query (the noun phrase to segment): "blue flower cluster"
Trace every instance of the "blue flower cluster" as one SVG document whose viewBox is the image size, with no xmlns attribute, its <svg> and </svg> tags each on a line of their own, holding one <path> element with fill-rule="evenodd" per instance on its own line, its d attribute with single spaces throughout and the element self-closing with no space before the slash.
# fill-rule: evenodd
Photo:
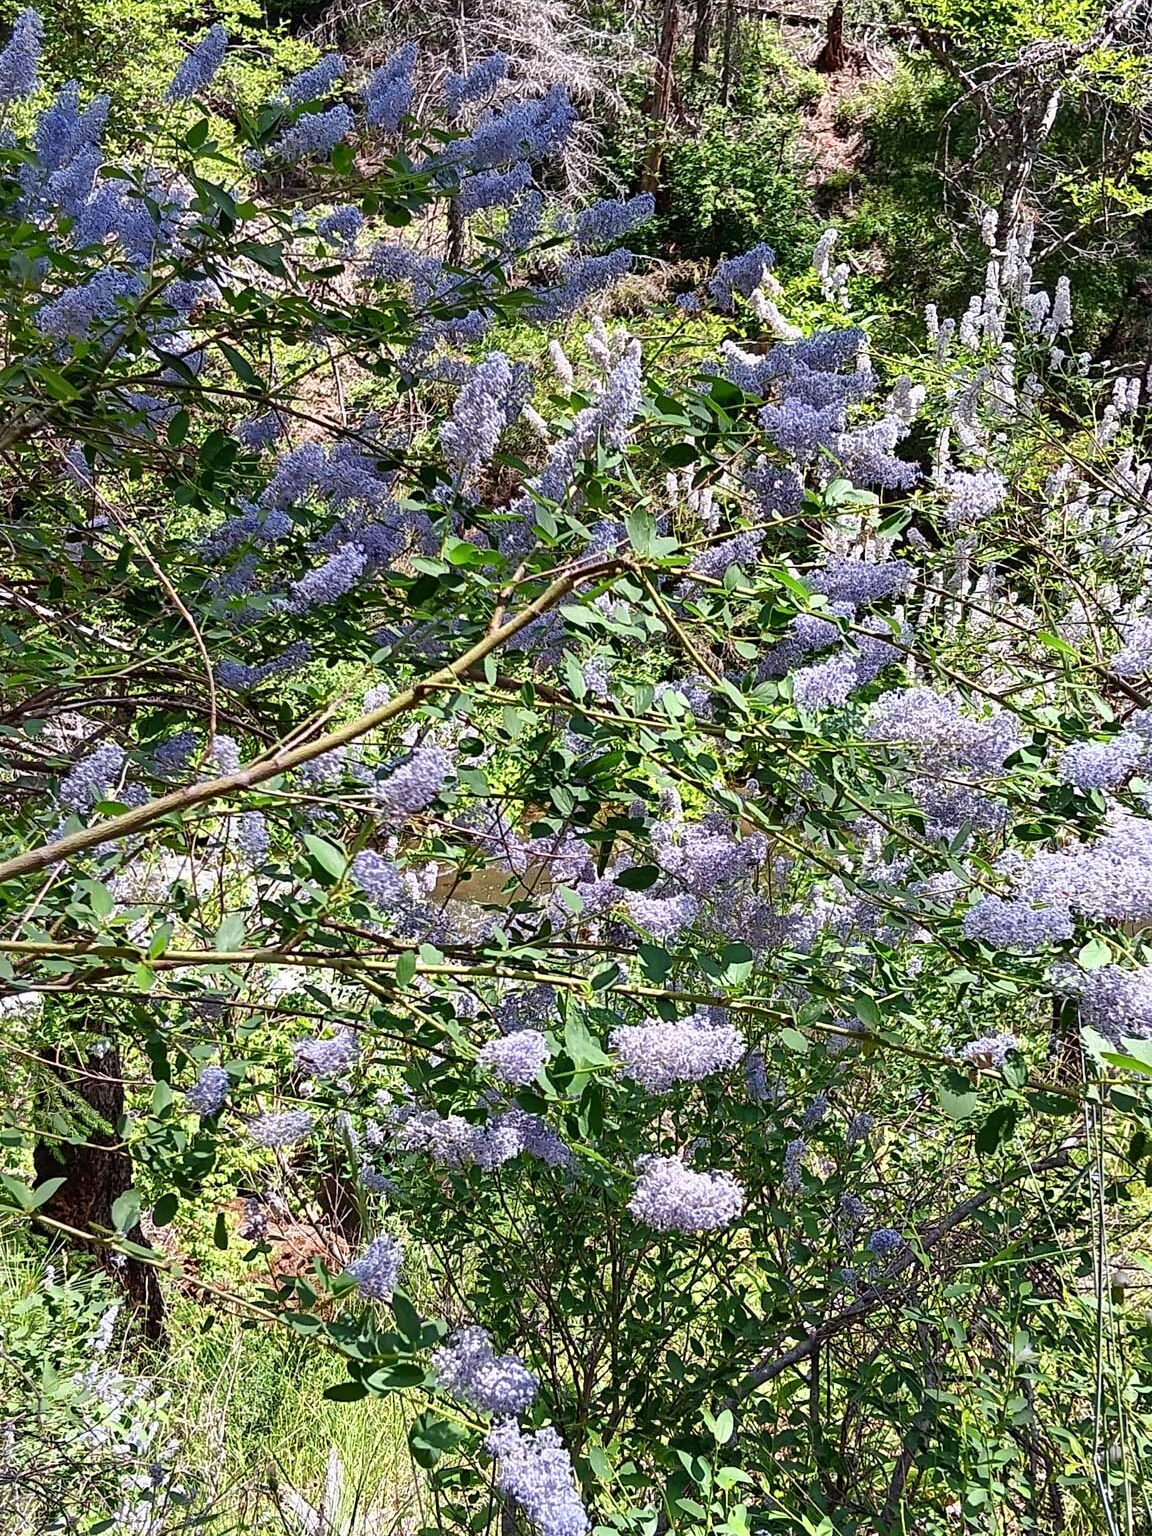
<svg viewBox="0 0 1152 1536">
<path fill-rule="evenodd" d="M 484 1443 L 496 1464 L 496 1486 L 502 1494 L 515 1501 L 542 1536 L 586 1536 L 591 1526 L 577 1487 L 571 1461 L 556 1431 L 550 1426 L 524 1433 L 512 1418 L 493 1425 Z"/>
<path fill-rule="evenodd" d="M 345 59 L 340 53 L 331 53 L 324 56 L 316 63 L 293 76 L 285 88 L 285 99 L 290 106 L 302 106 L 319 100 L 330 92 L 334 84 L 344 76 L 346 69 Z"/>
<path fill-rule="evenodd" d="M 459 1330 L 445 1347 L 433 1352 L 432 1363 L 439 1387 L 460 1401 L 481 1411 L 503 1417 L 519 1415 L 531 1406 L 538 1389 L 537 1379 L 514 1354 L 495 1354 L 489 1333 L 483 1328 L 473 1326 Z"/>
<path fill-rule="evenodd" d="M 505 54 L 499 51 L 479 60 L 464 76 L 454 71 L 447 75 L 442 87 L 442 101 L 449 120 L 455 119 L 466 104 L 478 102 L 489 96 L 508 75 L 509 61 Z"/>
<path fill-rule="evenodd" d="M 224 27 L 218 24 L 211 27 L 205 36 L 182 61 L 166 91 L 166 99 L 171 102 L 189 100 L 201 92 L 211 83 L 222 64 L 228 45 L 228 34 Z"/>
<path fill-rule="evenodd" d="M 403 1263 L 403 1249 L 401 1243 L 393 1237 L 385 1234 L 372 1239 L 358 1258 L 347 1266 L 345 1273 L 354 1279 L 359 1294 L 369 1300 L 390 1301 L 398 1285 Z"/>
<path fill-rule="evenodd" d="M 485 1123 L 477 1124 L 456 1115 L 442 1117 L 434 1111 L 408 1106 L 397 1113 L 392 1135 L 394 1149 L 401 1152 L 424 1152 L 445 1167 L 455 1169 L 474 1165 L 489 1173 L 524 1153 L 552 1168 L 571 1169 L 576 1162 L 570 1150 L 540 1118 L 516 1107 L 491 1111 Z"/>
<path fill-rule="evenodd" d="M 259 1146 L 269 1149 L 296 1145 L 311 1136 L 314 1126 L 313 1117 L 305 1111 L 288 1110 L 262 1114 L 249 1122 L 248 1131 L 251 1138 Z"/>
<path fill-rule="evenodd" d="M 408 43 L 370 77 L 363 90 L 365 118 L 369 126 L 383 129 L 386 133 L 397 133 L 411 107 L 414 87 L 414 74 L 417 56 L 416 45 Z"/>
<path fill-rule="evenodd" d="M 716 1171 L 697 1172 L 687 1167 L 680 1158 L 646 1155 L 636 1161 L 637 1180 L 628 1208 L 636 1219 L 660 1232 L 676 1231 L 693 1234 L 727 1227 L 738 1218 L 744 1207 L 744 1189 L 729 1173 Z"/>
<path fill-rule="evenodd" d="M 622 1075 L 638 1084 L 650 1093 L 665 1093 L 678 1084 L 698 1082 L 715 1073 L 735 1068 L 745 1055 L 746 1043 L 740 1031 L 727 1022 L 716 1023 L 699 1013 L 686 1020 L 675 1022 L 651 1020 L 641 1025 L 620 1025 L 611 1031 L 610 1044 L 620 1059 Z"/>
<path fill-rule="evenodd" d="M 348 1029 L 341 1029 L 328 1038 L 310 1038 L 295 1042 L 293 1052 L 298 1067 L 308 1075 L 320 1079 L 337 1078 L 345 1075 L 353 1069 L 359 1057 L 360 1047 L 355 1033 Z"/>
<path fill-rule="evenodd" d="M 478 1053 L 478 1064 L 498 1078 L 515 1086 L 525 1086 L 535 1081 L 549 1057 L 549 1048 L 544 1035 L 532 1028 L 512 1032 L 486 1042 Z"/>
<path fill-rule="evenodd" d="M 43 38 L 43 24 L 37 12 L 30 8 L 17 15 L 9 41 L 0 53 L 0 103 L 8 103 L 24 99 L 34 94 L 37 86 L 37 73 Z"/>
<path fill-rule="evenodd" d="M 251 811 L 243 814 L 239 820 L 234 839 L 237 850 L 246 863 L 255 868 L 264 863 L 267 859 L 270 847 L 270 837 L 265 817 L 258 811 Z"/>
<path fill-rule="evenodd" d="M 188 1108 L 203 1117 L 210 1117 L 220 1112 L 227 1101 L 231 1085 L 228 1073 L 220 1066 L 207 1066 L 200 1073 L 195 1083 L 184 1095 Z"/>
<path fill-rule="evenodd" d="M 112 798 L 113 788 L 123 772 L 125 757 L 123 749 L 113 743 L 104 743 L 77 763 L 61 783 L 58 794 L 61 803 L 71 810 L 80 811 L 89 809 L 100 802 Z"/>
<path fill-rule="evenodd" d="M 448 751 L 438 747 L 421 747 L 414 750 L 405 761 L 372 785 L 372 793 L 382 812 L 391 820 L 403 820 L 428 807 L 437 797 L 452 772 L 453 763 Z"/>
</svg>

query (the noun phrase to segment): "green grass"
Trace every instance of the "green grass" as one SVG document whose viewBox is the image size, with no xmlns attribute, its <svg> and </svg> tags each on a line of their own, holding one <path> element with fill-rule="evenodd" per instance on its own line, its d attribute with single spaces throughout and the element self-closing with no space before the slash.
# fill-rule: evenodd
<svg viewBox="0 0 1152 1536">
<path fill-rule="evenodd" d="M 420 1490 L 405 1440 L 411 1402 L 380 1397 L 346 1404 L 325 1399 L 325 1388 L 347 1378 L 342 1363 L 282 1330 L 246 1326 L 210 1302 L 169 1293 L 169 1343 L 161 1353 L 141 1350 L 124 1313 L 107 1363 L 148 1380 L 160 1398 L 165 1435 L 177 1447 L 167 1463 L 189 1495 L 201 1529 L 215 1536 L 263 1531 L 319 1536 L 307 1523 L 307 1505 L 328 1513 L 322 1536 L 376 1536 L 411 1531 L 424 1522 L 419 1507 Z M 49 1365 L 67 1382 L 88 1358 L 86 1340 L 117 1291 L 106 1279 L 69 1257 L 66 1296 L 80 1299 L 48 1302 L 44 1288 L 47 1254 L 41 1245 L 18 1234 L 0 1235 L 0 1418 L 50 1432 L 51 1422 L 37 1400 L 40 1366 Z M 30 1517 L 0 1504 L 0 1536 L 7 1536 Z M 53 1261 L 58 1282 L 65 1279 L 63 1259 Z"/>
</svg>

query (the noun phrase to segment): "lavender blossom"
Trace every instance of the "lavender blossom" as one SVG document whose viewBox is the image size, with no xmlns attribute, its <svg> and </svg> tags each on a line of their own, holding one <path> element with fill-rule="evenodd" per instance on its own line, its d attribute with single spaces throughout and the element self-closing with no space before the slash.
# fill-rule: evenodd
<svg viewBox="0 0 1152 1536">
<path fill-rule="evenodd" d="M 489 208 L 509 205 L 532 185 L 532 168 L 528 162 L 520 161 L 506 171 L 494 170 L 482 171 L 465 178 L 461 183 L 455 199 L 456 206 L 460 213 L 469 216 Z"/>
<path fill-rule="evenodd" d="M 763 1053 L 759 1048 L 753 1048 L 747 1055 L 744 1065 L 745 1089 L 748 1100 L 753 1103 L 767 1102 L 771 1097 L 768 1085 L 766 1063 Z"/>
<path fill-rule="evenodd" d="M 777 448 L 790 457 L 803 461 L 809 459 L 820 449 L 831 447 L 844 425 L 844 413 L 842 405 L 813 406 L 795 397 L 787 397 L 779 406 L 771 405 L 761 408 L 757 420 Z"/>
<path fill-rule="evenodd" d="M 228 34 L 224 27 L 218 24 L 211 27 L 206 35 L 182 61 L 166 91 L 166 100 L 173 102 L 191 99 L 209 85 L 221 66 L 228 44 Z"/>
<path fill-rule="evenodd" d="M 248 1127 L 249 1135 L 257 1145 L 270 1149 L 295 1145 L 312 1135 L 314 1124 L 312 1116 L 304 1111 L 288 1110 L 263 1114 L 250 1121 Z"/>
<path fill-rule="evenodd" d="M 627 893 L 626 904 L 630 916 L 637 925 L 659 941 L 666 942 L 676 937 L 694 922 L 699 912 L 699 903 L 693 895 L 685 894 L 662 898 L 639 893 Z"/>
<path fill-rule="evenodd" d="M 820 1125 L 826 1117 L 829 1109 L 829 1100 L 826 1092 L 819 1092 L 806 1110 L 802 1122 L 802 1130 L 806 1132 Z"/>
<path fill-rule="evenodd" d="M 1114 675 L 1125 678 L 1141 678 L 1152 672 L 1152 619 L 1140 619 L 1129 626 L 1124 645 L 1121 651 L 1110 660 L 1109 669 Z"/>
<path fill-rule="evenodd" d="M 57 297 L 42 304 L 36 314 L 35 323 L 43 335 L 64 341 L 85 336 L 99 323 L 111 320 L 122 302 L 137 298 L 142 290 L 140 280 L 136 275 L 106 268 L 85 281 L 67 289 Z"/>
<path fill-rule="evenodd" d="M 947 500 L 947 519 L 953 527 L 967 528 L 979 523 L 998 509 L 1007 495 L 1007 483 L 1001 475 L 992 471 L 957 472 L 950 475 L 944 487 Z"/>
<path fill-rule="evenodd" d="M 555 1429 L 550 1426 L 525 1434 L 511 1418 L 493 1425 L 485 1440 L 485 1447 L 496 1462 L 496 1486 L 503 1495 L 515 1501 L 542 1536 L 586 1536 L 591 1527 L 575 1481 L 571 1460 Z"/>
<path fill-rule="evenodd" d="M 0 104 L 25 99 L 33 95 L 37 86 L 37 69 L 42 49 L 43 25 L 38 13 L 29 7 L 17 16 L 8 42 L 0 54 Z"/>
<path fill-rule="evenodd" d="M 208 753 L 208 760 L 220 774 L 226 776 L 238 771 L 241 763 L 241 755 L 239 746 L 233 738 L 224 734 L 218 734 L 211 741 Z"/>
<path fill-rule="evenodd" d="M 446 114 L 451 121 L 457 116 L 464 105 L 478 101 L 488 96 L 507 77 L 509 66 L 508 58 L 504 53 L 498 51 L 477 61 L 465 76 L 453 71 L 448 74 L 442 88 L 442 99 Z"/>
<path fill-rule="evenodd" d="M 398 1284 L 403 1263 L 403 1249 L 401 1243 L 390 1235 L 381 1235 L 371 1240 L 361 1255 L 347 1266 L 345 1273 L 355 1280 L 359 1294 L 369 1300 L 390 1301 Z"/>
<path fill-rule="evenodd" d="M 1009 1053 L 1020 1050 L 1020 1042 L 1016 1035 L 1009 1033 L 982 1036 L 967 1043 L 960 1051 L 960 1057 L 978 1067 L 989 1068 L 999 1068 L 1003 1066 Z"/>
<path fill-rule="evenodd" d="M 653 1094 L 665 1093 L 679 1083 L 698 1082 L 711 1075 L 738 1066 L 746 1048 L 744 1038 L 739 1030 L 726 1023 L 713 1024 L 699 1014 L 678 1023 L 652 1020 L 637 1026 L 618 1026 L 611 1033 L 610 1044 L 621 1060 L 621 1074 Z"/>
<path fill-rule="evenodd" d="M 309 572 L 292 586 L 284 603 L 285 611 L 300 616 L 314 608 L 335 602 L 351 590 L 363 574 L 367 563 L 367 557 L 362 547 L 356 543 L 343 544 L 321 567 Z"/>
<path fill-rule="evenodd" d="M 804 581 L 812 592 L 824 594 L 833 602 L 864 606 L 905 592 L 912 575 L 912 567 L 904 560 L 879 561 L 875 562 L 842 557 L 832 557 L 823 568 L 809 572 Z"/>
<path fill-rule="evenodd" d="M 353 132 L 354 122 L 351 110 L 345 104 L 339 104 L 323 112 L 305 114 L 293 125 L 286 129 L 270 147 L 268 153 L 270 158 L 281 163 L 296 163 L 309 159 L 320 160 L 327 159 L 333 149 Z"/>
<path fill-rule="evenodd" d="M 1061 753 L 1058 763 L 1059 778 L 1084 791 L 1114 789 L 1128 777 L 1147 750 L 1147 745 L 1133 732 L 1123 732 L 1107 741 L 1083 741 L 1072 744 Z"/>
<path fill-rule="evenodd" d="M 206 1118 L 216 1115 L 225 1106 L 231 1087 L 229 1075 L 222 1067 L 212 1065 L 202 1069 L 195 1084 L 185 1092 L 185 1102 L 189 1109 Z"/>
<path fill-rule="evenodd" d="M 624 202 L 609 198 L 595 203 L 577 216 L 572 242 L 580 249 L 586 251 L 596 250 L 612 244 L 652 217 L 655 210 L 655 199 L 651 193 L 642 193 Z"/>
<path fill-rule="evenodd" d="M 364 213 L 355 205 L 344 205 L 334 209 L 317 221 L 317 234 L 331 246 L 337 248 L 347 255 L 352 253 L 365 222 Z"/>
<path fill-rule="evenodd" d="M 381 912 L 390 912 L 403 905 L 407 899 L 408 892 L 400 870 L 391 860 L 371 850 L 364 850 L 356 855 L 351 866 L 353 878 L 374 906 Z"/>
<path fill-rule="evenodd" d="M 1126 1036 L 1143 1039 L 1152 1038 L 1152 966 L 1143 966 L 1131 971 L 1125 971 L 1114 965 L 1106 965 L 1078 979 L 1080 995 L 1079 1011 L 1081 1022 L 1094 1030 L 1114 1045 L 1121 1045 Z"/>
<path fill-rule="evenodd" d="M 77 763 L 60 785 L 59 798 L 63 805 L 74 811 L 83 811 L 112 797 L 113 787 L 123 771 L 125 755 L 122 749 L 115 744 L 105 743 Z"/>
<path fill-rule="evenodd" d="M 373 795 L 382 810 L 392 819 L 402 820 L 426 808 L 436 799 L 452 770 L 452 760 L 445 750 L 435 747 L 422 747 L 416 749 L 405 762 L 373 786 Z"/>
<path fill-rule="evenodd" d="M 328 94 L 335 82 L 344 76 L 346 68 L 344 57 L 338 53 L 330 53 L 321 58 L 317 63 L 299 72 L 292 77 L 285 89 L 285 98 L 290 106 L 301 106 L 316 101 Z"/>
<path fill-rule="evenodd" d="M 544 1036 L 534 1029 L 516 1031 L 487 1042 L 481 1047 L 477 1058 L 480 1066 L 506 1082 L 518 1086 L 525 1086 L 534 1082 L 549 1056 L 548 1044 Z"/>
<path fill-rule="evenodd" d="M 494 1354 L 490 1335 L 483 1328 L 472 1326 L 457 1331 L 447 1346 L 432 1353 L 432 1367 L 436 1374 L 438 1386 L 461 1402 L 480 1411 L 502 1416 L 518 1416 L 530 1407 L 538 1390 L 538 1380 L 514 1354 Z"/>
<path fill-rule="evenodd" d="M 791 1140 L 786 1148 L 783 1166 L 782 1187 L 787 1194 L 800 1194 L 803 1189 L 803 1171 L 808 1152 L 808 1143 L 802 1137 Z"/>
<path fill-rule="evenodd" d="M 1036 907 L 1029 902 L 1020 900 L 1006 901 L 996 895 L 981 898 L 965 915 L 963 927 L 965 936 L 998 948 L 1017 948 L 1029 950 L 1070 939 L 1074 930 L 1072 916 L 1066 904 Z"/>
<path fill-rule="evenodd" d="M 336 1078 L 345 1075 L 353 1069 L 359 1056 L 360 1048 L 355 1032 L 342 1028 L 334 1035 L 325 1039 L 309 1038 L 296 1042 L 293 1046 L 293 1053 L 299 1068 L 308 1075 L 320 1079 Z"/>
<path fill-rule="evenodd" d="M 508 422 L 508 413 L 513 385 L 513 373 L 507 358 L 500 351 L 489 354 L 477 365 L 455 401 L 449 418 L 440 428 L 440 441 L 446 456 L 462 476 L 473 474 L 490 459 Z"/>
<path fill-rule="evenodd" d="M 403 119 L 411 107 L 413 91 L 413 76 L 417 55 L 416 44 L 408 43 L 370 77 L 363 90 L 366 123 L 372 127 L 380 128 L 389 133 L 397 132 Z"/>
<path fill-rule="evenodd" d="M 845 1143 L 850 1147 L 868 1138 L 874 1127 L 874 1117 L 866 1112 L 859 1112 L 851 1117 L 845 1131 Z"/>
<path fill-rule="evenodd" d="M 885 1259 L 897 1252 L 904 1246 L 904 1240 L 902 1235 L 898 1230 L 887 1228 L 880 1228 L 871 1233 L 867 1240 L 866 1246 L 870 1252 L 878 1258 Z"/>
<path fill-rule="evenodd" d="M 775 253 L 767 244 L 761 243 L 744 254 L 721 260 L 707 286 L 710 296 L 719 309 L 729 312 L 734 308 L 734 300 L 737 293 L 747 299 L 764 282 L 765 274 L 771 272 L 775 264 Z"/>
<path fill-rule="evenodd" d="M 727 1227 L 740 1215 L 744 1204 L 744 1189 L 729 1173 L 715 1171 L 697 1172 L 687 1168 L 679 1157 L 649 1156 L 638 1158 L 635 1167 L 638 1177 L 628 1209 L 636 1219 L 660 1232 L 675 1231 L 691 1234 Z"/>
<path fill-rule="evenodd" d="M 811 713 L 843 704 L 857 684 L 857 669 L 855 659 L 846 651 L 841 651 L 829 659 L 816 663 L 790 674 L 793 701 L 799 708 Z"/>
<path fill-rule="evenodd" d="M 270 839 L 265 817 L 258 811 L 243 813 L 239 821 L 235 837 L 235 845 L 245 862 L 256 868 L 267 859 L 270 846 Z"/>
<path fill-rule="evenodd" d="M 184 730 L 173 735 L 156 748 L 153 754 L 153 761 L 157 771 L 164 774 L 177 773 L 188 767 L 195 753 L 197 737 L 192 730 Z"/>
</svg>

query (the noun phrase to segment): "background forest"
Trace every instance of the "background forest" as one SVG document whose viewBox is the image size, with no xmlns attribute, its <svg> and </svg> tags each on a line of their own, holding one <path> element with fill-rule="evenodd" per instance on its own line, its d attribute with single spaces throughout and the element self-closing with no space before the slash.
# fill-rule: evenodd
<svg viewBox="0 0 1152 1536">
<path fill-rule="evenodd" d="M 853 0 L 775 8 L 755 0 L 396 0 L 67 0 L 38 12 L 0 3 L 0 1534 L 735 1536 L 1152 1535 L 1152 572 L 1152 262 L 1152 9 L 1146 0 Z"/>
</svg>

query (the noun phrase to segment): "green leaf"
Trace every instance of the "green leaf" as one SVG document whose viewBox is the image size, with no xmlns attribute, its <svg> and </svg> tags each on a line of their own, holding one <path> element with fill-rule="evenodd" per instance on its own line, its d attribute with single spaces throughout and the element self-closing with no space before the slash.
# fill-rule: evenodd
<svg viewBox="0 0 1152 1536">
<path fill-rule="evenodd" d="M 644 891 L 654 885 L 661 877 L 661 869 L 652 865 L 639 865 L 624 870 L 615 876 L 614 883 L 621 888 L 632 891 Z"/>
<path fill-rule="evenodd" d="M 111 1208 L 112 1223 L 118 1233 L 126 1233 L 139 1223 L 142 1207 L 141 1197 L 137 1190 L 129 1189 L 117 1197 Z"/>
<path fill-rule="evenodd" d="M 321 873 L 336 881 L 342 879 L 348 866 L 348 859 L 344 850 L 327 839 L 308 833 L 303 836 L 304 845 L 313 863 Z"/>
<path fill-rule="evenodd" d="M 990 1155 L 1011 1138 L 1018 1119 L 1018 1110 L 1016 1104 L 1005 1104 L 997 1107 L 987 1118 L 976 1133 L 975 1146 L 978 1152 L 985 1155 Z"/>
<path fill-rule="evenodd" d="M 170 447 L 178 447 L 186 440 L 190 427 L 190 420 L 188 412 L 182 408 L 174 412 L 168 423 L 166 435 Z"/>
<path fill-rule="evenodd" d="M 24 1211 L 30 1211 L 36 1209 L 36 1201 L 34 1191 L 27 1183 L 10 1175 L 0 1173 L 0 1186 L 7 1198 L 5 1203 Z"/>
<path fill-rule="evenodd" d="M 105 918 L 111 913 L 115 905 L 113 897 L 106 887 L 99 881 L 92 879 L 77 880 L 77 888 L 83 891 L 87 897 L 89 906 L 98 918 Z"/>
<path fill-rule="evenodd" d="M 217 336 L 217 345 L 224 354 L 238 379 L 250 389 L 260 390 L 261 395 L 267 395 L 267 385 L 243 353 L 239 352 Z"/>
<path fill-rule="evenodd" d="M 881 1028 L 882 1020 L 879 1008 L 874 998 L 866 994 L 861 993 L 854 996 L 854 1010 L 857 1018 L 870 1032 L 876 1032 Z"/>
<path fill-rule="evenodd" d="M 163 922 L 158 925 L 151 938 L 148 949 L 148 959 L 153 960 L 161 957 L 166 951 L 175 932 L 171 923 Z"/>
<path fill-rule="evenodd" d="M 1079 950 L 1077 959 L 1084 970 L 1091 970 L 1098 969 L 1112 962 L 1113 954 L 1108 944 L 1098 937 L 1094 937 Z"/>
<path fill-rule="evenodd" d="M 807 1038 L 798 1030 L 788 1025 L 780 1031 L 776 1039 L 787 1049 L 798 1054 L 806 1054 L 810 1049 L 810 1044 Z"/>
<path fill-rule="evenodd" d="M 733 1415 L 730 1409 L 723 1409 L 716 1417 L 711 1427 L 714 1438 L 718 1444 L 726 1444 L 732 1437 L 735 1428 Z"/>
<path fill-rule="evenodd" d="M 215 948 L 220 951 L 231 952 L 239 950 L 243 947 L 245 939 L 245 927 L 243 915 L 236 913 L 229 913 L 218 926 L 215 936 Z"/>
<path fill-rule="evenodd" d="M 153 1224 L 158 1227 L 164 1227 L 170 1224 L 177 1212 L 179 1205 L 179 1195 L 173 1190 L 161 1196 L 156 1202 L 152 1210 L 151 1217 Z"/>
<path fill-rule="evenodd" d="M 597 1040 L 591 1035 L 583 1018 L 572 1011 L 565 1022 L 564 1035 L 565 1047 L 574 1064 L 577 1073 L 587 1072 L 610 1063 L 611 1059 L 603 1050 Z"/>
<path fill-rule="evenodd" d="M 32 1202 L 28 1209 L 41 1209 L 52 1197 L 67 1181 L 65 1177 L 55 1177 L 39 1183 L 32 1194 Z"/>
<path fill-rule="evenodd" d="M 1036 637 L 1042 645 L 1051 650 L 1078 660 L 1080 655 L 1076 648 L 1056 634 L 1048 631 L 1038 631 Z"/>
<path fill-rule="evenodd" d="M 640 507 L 625 515 L 625 525 L 631 545 L 641 556 L 650 554 L 655 533 L 655 523 L 649 510 L 645 507 Z"/>
<path fill-rule="evenodd" d="M 213 1243 L 218 1250 L 225 1251 L 229 1246 L 229 1236 L 225 1211 L 219 1211 L 216 1216 L 213 1234 Z"/>
<path fill-rule="evenodd" d="M 409 1428 L 408 1441 L 412 1455 L 417 1464 L 426 1469 L 434 1467 L 444 1454 L 454 1449 L 467 1437 L 468 1431 L 462 1426 L 436 1415 L 429 1409 L 417 1416 Z"/>
<path fill-rule="evenodd" d="M 978 1106 L 979 1098 L 978 1091 L 964 1075 L 954 1069 L 947 1069 L 937 1088 L 937 1095 L 941 1107 L 948 1116 L 957 1120 L 962 1120 L 971 1116 Z"/>
<path fill-rule="evenodd" d="M 395 977 L 398 987 L 405 988 L 410 984 L 416 974 L 417 964 L 417 954 L 413 951 L 405 951 L 398 956 L 395 963 Z"/>
<path fill-rule="evenodd" d="M 392 1307 L 399 1334 L 407 1342 L 415 1346 L 419 1345 L 422 1329 L 422 1321 L 415 1307 L 403 1292 L 398 1291 L 393 1294 Z"/>
<path fill-rule="evenodd" d="M 326 1399 L 338 1402 L 355 1402 L 360 1401 L 369 1396 L 369 1389 L 359 1382 L 345 1381 L 334 1385 L 326 1389 L 323 1394 Z"/>
<path fill-rule="evenodd" d="M 637 950 L 646 979 L 658 986 L 664 983 L 673 968 L 673 958 L 665 949 L 649 944 L 640 944 Z"/>
</svg>

